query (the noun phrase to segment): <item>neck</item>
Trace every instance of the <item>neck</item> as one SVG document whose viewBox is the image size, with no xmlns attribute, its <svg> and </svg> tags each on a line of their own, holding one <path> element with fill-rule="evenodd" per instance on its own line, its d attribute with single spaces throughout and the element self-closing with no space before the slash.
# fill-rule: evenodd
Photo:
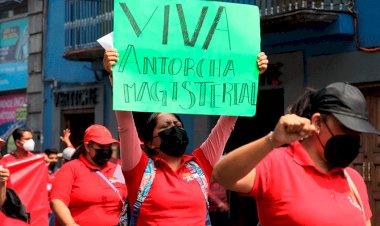
<svg viewBox="0 0 380 226">
<path fill-rule="evenodd" d="M 181 156 L 179 157 L 174 157 L 167 155 L 163 153 L 158 153 L 158 155 L 157 156 L 164 160 L 166 162 L 167 162 L 170 167 L 171 167 L 173 171 L 176 171 L 180 166 L 182 161 L 182 157 Z"/>
<path fill-rule="evenodd" d="M 302 144 L 308 153 L 310 157 L 315 164 L 322 172 L 326 173 L 330 171 L 331 170 L 326 161 L 321 155 L 320 153 L 323 153 L 324 151 L 317 139 L 309 138 L 311 139 L 309 139 L 302 141 Z M 319 150 L 319 149 L 321 149 L 323 150 Z"/>
<path fill-rule="evenodd" d="M 14 153 L 17 157 L 22 158 L 26 157 L 28 156 L 28 152 L 26 150 L 22 149 L 19 149 L 19 148 L 15 150 Z"/>
</svg>

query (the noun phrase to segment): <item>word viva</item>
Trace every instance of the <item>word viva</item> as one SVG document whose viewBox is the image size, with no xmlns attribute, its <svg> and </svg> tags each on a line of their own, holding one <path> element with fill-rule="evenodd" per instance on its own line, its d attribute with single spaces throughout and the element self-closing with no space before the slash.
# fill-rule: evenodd
<svg viewBox="0 0 380 226">
<path fill-rule="evenodd" d="M 181 29 L 184 45 L 187 46 L 194 47 L 195 43 L 196 43 L 202 27 L 203 27 L 205 18 L 209 9 L 209 6 L 204 6 L 201 11 L 197 24 L 191 39 L 190 39 L 186 21 L 183 10 L 182 4 L 176 4 L 176 7 Z M 207 50 L 209 46 L 214 34 L 216 30 L 226 32 L 228 40 L 229 46 L 230 51 L 231 49 L 231 43 L 229 33 L 228 22 L 225 28 L 219 28 L 218 25 L 224 11 L 225 18 L 227 21 L 227 13 L 225 7 L 219 6 L 211 26 L 203 44 L 201 49 Z M 121 8 L 125 14 L 133 29 L 137 37 L 140 37 L 144 29 L 152 18 L 158 9 L 158 6 L 154 9 L 151 15 L 147 21 L 142 28 L 138 25 L 130 9 L 126 3 L 120 3 Z M 162 44 L 164 45 L 168 44 L 169 25 L 170 15 L 170 5 L 164 5 L 164 17 L 162 37 Z"/>
</svg>

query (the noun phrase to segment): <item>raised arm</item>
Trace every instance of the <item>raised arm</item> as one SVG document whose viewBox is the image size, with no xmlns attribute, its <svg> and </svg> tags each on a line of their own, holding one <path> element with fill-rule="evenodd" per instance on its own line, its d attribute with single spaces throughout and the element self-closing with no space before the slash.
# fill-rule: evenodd
<svg viewBox="0 0 380 226">
<path fill-rule="evenodd" d="M 236 122 L 237 117 L 221 116 L 216 125 L 211 132 L 211 133 L 204 143 L 201 145 L 201 149 L 202 149 L 206 157 L 212 166 L 219 160 L 223 152 L 228 139 L 230 136 Z M 268 60 L 267 56 L 264 52 L 260 52 L 257 57 L 257 61 L 256 61 L 258 69 L 260 74 L 264 73 L 268 67 L 269 60 Z"/>
<path fill-rule="evenodd" d="M 140 141 L 134 121 L 132 112 L 124 111 L 115 111 L 118 124 L 118 130 L 120 138 L 120 153 L 122 165 L 122 170 L 126 171 L 134 168 L 140 160 L 142 152 L 140 145 Z M 103 66 L 110 74 L 110 79 L 111 85 L 113 84 L 112 75 L 112 66 L 115 65 L 118 60 L 118 54 L 116 49 L 107 49 L 104 54 L 103 61 Z"/>
<path fill-rule="evenodd" d="M 65 129 L 64 131 L 63 129 L 63 134 L 64 135 L 60 136 L 60 140 L 65 143 L 66 147 L 71 147 L 75 148 L 72 144 L 70 139 L 70 135 L 71 135 L 70 129 Z"/>
<path fill-rule="evenodd" d="M 316 129 L 311 125 L 309 119 L 303 118 L 293 114 L 291 115 L 286 115 L 281 117 L 276 126 L 274 131 L 263 137 L 257 140 L 238 148 L 231 152 L 215 165 L 213 173 L 213 178 L 227 189 L 243 193 L 249 193 L 252 189 L 256 174 L 255 167 L 271 150 L 284 144 L 289 144 L 294 141 L 299 140 Z"/>
<path fill-rule="evenodd" d="M 204 141 L 200 147 L 202 149 L 205 156 L 211 165 L 214 166 L 215 164 L 220 158 L 225 148 L 227 141 L 230 136 L 236 122 L 237 118 L 236 116 L 221 116 L 212 130 L 210 134 L 206 140 Z"/>
<path fill-rule="evenodd" d="M 135 125 L 132 112 L 122 111 L 116 111 L 116 116 L 118 123 L 118 128 L 120 139 L 120 153 L 122 165 L 122 170 L 125 171 L 133 169 L 137 164 L 141 158 L 142 152 L 138 135 Z"/>
</svg>

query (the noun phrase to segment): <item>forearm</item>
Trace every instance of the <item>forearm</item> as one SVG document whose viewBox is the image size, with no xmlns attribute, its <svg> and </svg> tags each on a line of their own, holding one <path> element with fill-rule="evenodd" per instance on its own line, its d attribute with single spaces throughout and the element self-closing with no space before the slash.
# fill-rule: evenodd
<svg viewBox="0 0 380 226">
<path fill-rule="evenodd" d="M 200 148 L 203 150 L 204 154 L 212 166 L 214 166 L 217 161 L 219 161 L 222 154 L 225 148 L 225 146 L 234 128 L 234 126 L 237 120 L 237 117 L 233 116 L 221 116 L 212 130 L 210 134 L 204 143 L 203 142 Z"/>
<path fill-rule="evenodd" d="M 70 147 L 75 148 L 72 144 L 70 140 L 68 139 L 69 140 L 65 140 L 66 147 Z"/>
<path fill-rule="evenodd" d="M 77 225 L 71 214 L 71 213 L 69 209 L 64 203 L 64 202 L 58 199 L 55 199 L 51 201 L 51 207 L 54 213 L 56 218 L 60 224 L 62 226 L 72 226 Z"/>
<path fill-rule="evenodd" d="M 118 123 L 118 128 L 120 140 L 120 154 L 122 165 L 122 169 L 125 171 L 133 169 L 137 164 L 141 158 L 142 152 L 140 145 L 140 142 L 134 121 L 132 112 L 124 111 L 116 111 L 116 116 Z"/>
<path fill-rule="evenodd" d="M 6 199 L 6 182 L 4 181 L 2 182 L 0 182 L 0 209 L 2 208 L 4 203 Z"/>
<path fill-rule="evenodd" d="M 213 176 L 216 181 L 221 184 L 224 188 L 240 192 L 247 193 L 252 189 L 253 183 L 255 176 L 255 172 L 254 170 L 257 165 L 273 148 L 272 144 L 269 140 L 270 134 L 250 143 L 238 148 L 226 156 L 214 167 Z"/>
</svg>

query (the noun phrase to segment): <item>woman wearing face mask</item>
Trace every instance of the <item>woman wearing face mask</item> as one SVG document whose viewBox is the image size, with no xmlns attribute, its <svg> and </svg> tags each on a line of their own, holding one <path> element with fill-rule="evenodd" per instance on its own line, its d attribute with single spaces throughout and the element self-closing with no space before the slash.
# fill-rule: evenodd
<svg viewBox="0 0 380 226">
<path fill-rule="evenodd" d="M 236 121 L 238 117 L 231 117 L 221 116 L 217 123 L 204 143 L 190 155 L 183 155 L 189 141 L 181 120 L 176 114 L 168 113 L 153 113 L 148 120 L 142 135 L 146 151 L 143 152 L 134 122 L 132 112 L 116 111 L 121 142 L 121 159 L 123 172 L 129 192 L 128 197 L 133 214 L 137 209 L 135 205 L 140 184 L 143 178 L 144 172 L 149 162 L 153 162 L 155 169 L 155 174 L 153 182 L 147 195 L 135 217 L 136 225 L 188 225 L 197 226 L 207 224 L 207 207 L 205 196 L 198 180 L 187 166 L 190 162 L 194 162 L 200 167 L 206 183 L 209 182 L 214 164 L 219 160 Z M 116 49 L 106 50 L 104 57 L 104 68 L 110 72 L 118 59 Z M 262 52 L 258 57 L 258 66 L 261 72 L 266 70 L 268 62 L 266 55 Z"/>
<path fill-rule="evenodd" d="M 360 174 L 348 166 L 358 155 L 360 144 L 360 133 L 380 134 L 368 121 L 368 114 L 365 100 L 362 94 L 357 88 L 345 83 L 338 82 L 329 85 L 317 91 L 310 90 L 288 109 L 288 114 L 280 118 L 273 132 L 262 138 L 245 145 L 231 152 L 215 166 L 213 174 L 216 180 L 228 189 L 247 194 L 256 198 L 260 222 L 262 226 L 291 225 L 311 225 L 358 226 L 370 225 L 371 214 L 366 186 Z"/>
<path fill-rule="evenodd" d="M 94 124 L 86 129 L 84 137 L 84 143 L 74 154 L 71 161 L 63 165 L 56 175 L 50 195 L 51 202 L 51 206 L 55 215 L 58 225 L 66 226 L 71 225 L 90 225 L 113 226 L 118 224 L 123 202 L 127 195 L 126 187 L 122 180 L 114 176 L 117 168 L 115 164 L 109 162 L 112 154 L 112 145 L 116 145 L 120 142 L 114 139 L 108 129 L 103 126 Z"/>
</svg>

